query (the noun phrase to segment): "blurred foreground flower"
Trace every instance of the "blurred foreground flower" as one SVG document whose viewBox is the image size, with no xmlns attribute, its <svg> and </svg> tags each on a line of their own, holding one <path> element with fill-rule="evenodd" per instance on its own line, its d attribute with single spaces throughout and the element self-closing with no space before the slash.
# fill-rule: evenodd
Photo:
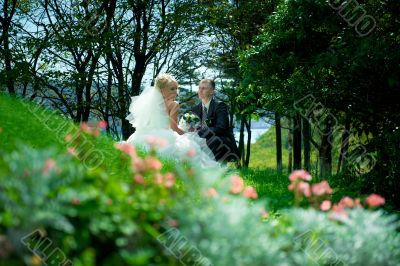
<svg viewBox="0 0 400 266">
<path fill-rule="evenodd" d="M 234 194 L 238 194 L 242 192 L 244 188 L 244 182 L 242 178 L 239 176 L 235 175 L 231 177 L 231 187 L 230 192 Z"/>
<path fill-rule="evenodd" d="M 367 204 L 371 207 L 375 207 L 380 206 L 385 204 L 385 199 L 379 195 L 375 194 L 371 194 L 366 200 L 366 204 Z"/>
</svg>

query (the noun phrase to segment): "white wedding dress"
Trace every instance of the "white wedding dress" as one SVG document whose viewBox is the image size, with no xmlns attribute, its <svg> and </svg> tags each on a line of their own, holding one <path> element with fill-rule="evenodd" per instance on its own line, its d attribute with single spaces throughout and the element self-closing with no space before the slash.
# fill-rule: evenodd
<svg viewBox="0 0 400 266">
<path fill-rule="evenodd" d="M 133 144 L 146 150 L 150 148 L 149 142 L 154 141 L 154 139 L 162 140 L 165 144 L 162 146 L 155 145 L 159 154 L 164 157 L 182 160 L 189 160 L 193 162 L 198 163 L 203 167 L 217 167 L 220 165 L 215 160 L 213 153 L 208 147 L 205 139 L 199 137 L 197 133 L 193 132 L 188 132 L 182 135 L 180 135 L 171 129 L 169 118 L 163 97 L 159 89 L 152 87 L 147 87 L 139 96 L 133 97 L 129 110 L 130 114 L 126 118 L 137 130 L 128 138 L 127 142 Z"/>
</svg>

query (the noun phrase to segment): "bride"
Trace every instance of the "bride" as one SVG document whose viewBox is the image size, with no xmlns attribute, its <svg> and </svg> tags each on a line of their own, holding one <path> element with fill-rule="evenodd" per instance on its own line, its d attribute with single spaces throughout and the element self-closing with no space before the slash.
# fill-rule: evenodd
<svg viewBox="0 0 400 266">
<path fill-rule="evenodd" d="M 200 163 L 204 167 L 213 167 L 219 165 L 215 160 L 214 155 L 208 147 L 205 139 L 199 137 L 196 132 L 186 132 L 178 126 L 177 119 L 179 111 L 179 103 L 175 101 L 178 93 L 178 83 L 170 74 L 160 74 L 155 81 L 155 86 L 146 88 L 139 96 L 133 97 L 129 110 L 130 114 L 126 117 L 132 125 L 137 130 L 128 138 L 127 142 L 143 148 L 147 150 L 156 141 L 159 145 L 157 147 L 157 151 L 160 155 L 172 158 L 185 159 L 191 158 Z"/>
</svg>

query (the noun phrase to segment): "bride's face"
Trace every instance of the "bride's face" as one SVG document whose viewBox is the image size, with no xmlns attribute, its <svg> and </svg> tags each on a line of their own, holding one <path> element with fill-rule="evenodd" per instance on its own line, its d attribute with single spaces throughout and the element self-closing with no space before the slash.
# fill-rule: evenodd
<svg viewBox="0 0 400 266">
<path fill-rule="evenodd" d="M 178 94 L 178 86 L 177 82 L 173 82 L 172 85 L 161 89 L 161 92 L 165 100 L 175 100 Z"/>
</svg>

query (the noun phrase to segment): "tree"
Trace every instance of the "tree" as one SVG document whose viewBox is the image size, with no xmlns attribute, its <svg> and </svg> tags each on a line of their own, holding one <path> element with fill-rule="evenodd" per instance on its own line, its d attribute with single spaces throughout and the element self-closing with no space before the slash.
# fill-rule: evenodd
<svg viewBox="0 0 400 266">
<path fill-rule="evenodd" d="M 12 27 L 13 20 L 15 16 L 17 9 L 17 0 L 11 0 L 13 1 L 4 0 L 2 7 L 2 13 L 0 16 L 0 23 L 2 31 L 0 38 L 0 54 L 5 67 L 4 72 L 0 75 L 4 76 L 6 85 L 9 93 L 15 95 L 15 79 L 13 71 L 13 61 L 12 50 L 10 46 L 10 31 Z"/>
<path fill-rule="evenodd" d="M 234 1 L 220 0 L 208 0 L 201 3 L 208 9 L 204 13 L 205 17 L 208 22 L 208 26 L 215 37 L 213 45 L 215 48 L 215 58 L 210 62 L 209 66 L 221 71 L 219 78 L 227 82 L 226 90 L 224 91 L 232 111 L 231 118 L 233 118 L 233 113 L 235 113 L 240 124 L 239 150 L 242 155 L 242 166 L 248 167 L 250 156 L 250 137 L 247 141 L 247 151 L 244 150 L 245 145 L 244 140 L 244 129 L 246 126 L 248 136 L 252 135 L 250 125 L 252 119 L 258 118 L 257 111 L 260 106 L 248 106 L 248 103 L 256 104 L 258 102 L 253 100 L 255 96 L 253 89 L 242 85 L 242 75 L 240 71 L 238 56 L 240 50 L 244 49 L 251 44 L 253 37 L 257 35 L 260 31 L 260 27 L 267 19 L 267 15 L 272 13 L 274 6 L 277 1 L 246 1 L 238 0 Z"/>
<path fill-rule="evenodd" d="M 399 3 L 391 1 L 378 1 L 370 0 L 355 6 L 355 2 L 331 1 L 327 3 L 321 0 L 305 1 L 283 1 L 264 27 L 263 33 L 258 36 L 254 46 L 249 48 L 241 57 L 246 80 L 265 94 L 273 96 L 276 109 L 284 109 L 293 116 L 300 115 L 309 122 L 314 132 L 309 140 L 319 150 L 320 175 L 324 177 L 331 174 L 332 164 L 332 154 L 335 149 L 342 151 L 339 156 L 341 163 L 347 165 L 339 169 L 361 176 L 363 192 L 381 192 L 398 205 L 400 201 L 393 189 L 393 184 L 398 184 L 398 179 L 394 178 L 398 171 L 398 160 L 394 160 L 396 153 L 394 147 L 398 141 L 398 112 L 394 110 L 400 99 L 399 64 L 394 62 L 399 60 L 400 54 L 396 48 L 399 43 L 399 22 L 395 18 L 395 14 L 399 7 Z M 367 35 L 365 31 L 376 20 L 379 27 L 372 27 Z M 334 146 L 337 135 L 341 139 L 338 146 Z M 303 131 L 308 131 L 307 124 L 303 122 Z M 381 165 L 386 165 L 384 170 Z M 350 144 L 349 138 L 353 140 Z"/>
</svg>

